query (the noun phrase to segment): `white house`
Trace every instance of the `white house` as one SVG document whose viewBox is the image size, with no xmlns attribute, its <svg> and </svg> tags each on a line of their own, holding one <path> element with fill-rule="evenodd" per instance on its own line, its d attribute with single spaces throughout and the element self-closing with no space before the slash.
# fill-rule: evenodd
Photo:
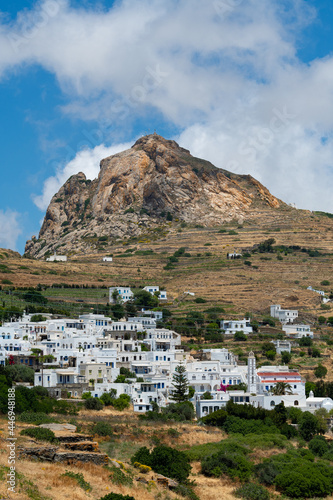
<svg viewBox="0 0 333 500">
<path fill-rule="evenodd" d="M 196 403 L 196 412 L 197 418 L 201 418 L 226 407 L 228 401 L 232 401 L 238 404 L 250 404 L 250 393 L 242 391 L 217 391 L 212 393 L 211 392 L 212 399 L 203 399 L 199 396 L 197 396 Z"/>
<path fill-rule="evenodd" d="M 46 257 L 46 261 L 51 262 L 66 262 L 67 260 L 67 256 L 65 255 L 56 255 L 56 253 L 53 253 L 55 254 L 51 256 L 47 258 Z"/>
<path fill-rule="evenodd" d="M 152 294 L 153 295 L 156 293 L 160 294 L 158 296 L 159 301 L 160 300 L 167 300 L 167 292 L 165 291 L 160 291 L 159 286 L 146 286 L 142 289 Z"/>
<path fill-rule="evenodd" d="M 292 323 L 298 316 L 298 311 L 296 310 L 283 309 L 282 310 L 280 305 L 271 305 L 270 308 L 270 314 L 273 318 L 277 318 L 280 322 L 284 324 L 287 323 Z"/>
<path fill-rule="evenodd" d="M 287 337 L 291 338 L 298 339 L 305 337 L 308 337 L 313 338 L 313 331 L 311 331 L 310 325 L 302 324 L 287 324 L 283 325 L 282 329 L 285 333 Z"/>
<path fill-rule="evenodd" d="M 232 253 L 227 253 L 227 259 L 238 259 L 242 257 L 242 255 L 243 254 L 234 252 Z"/>
<path fill-rule="evenodd" d="M 291 351 L 291 342 L 290 342 L 283 340 L 275 340 L 277 341 L 272 341 L 276 349 L 276 353 L 279 354 L 283 353 L 281 352 L 286 352 L 290 353 Z"/>
<path fill-rule="evenodd" d="M 103 257 L 102 261 L 105 262 L 112 262 L 113 260 L 113 258 L 109 256 L 104 256 L 106 257 Z"/>
<path fill-rule="evenodd" d="M 257 394 L 262 394 L 270 392 L 273 387 L 279 382 L 283 382 L 286 384 L 290 385 L 292 393 L 300 395 L 305 395 L 305 382 L 297 371 L 291 371 L 285 366 L 263 366 L 257 372 Z"/>
<path fill-rule="evenodd" d="M 310 290 L 322 296 L 325 296 L 325 291 L 319 290 L 314 289 L 312 286 L 307 287 L 307 290 Z"/>
<path fill-rule="evenodd" d="M 253 329 L 250 325 L 250 320 L 248 319 L 244 319 L 242 320 L 224 320 L 220 321 L 220 328 L 225 331 L 226 336 L 227 335 L 233 335 L 237 332 L 241 331 L 245 334 L 248 334 L 253 333 Z"/>
<path fill-rule="evenodd" d="M 333 409 L 333 401 L 331 398 L 327 397 L 314 397 L 314 395 L 313 391 L 310 391 L 309 396 L 306 400 L 306 404 L 307 408 L 306 409 L 311 412 L 313 412 L 321 408 L 325 408 L 328 412 Z"/>
<path fill-rule="evenodd" d="M 109 302 L 111 303 L 115 303 L 116 301 L 113 296 L 114 291 L 117 291 L 121 302 L 126 302 L 132 299 L 134 295 L 130 288 L 128 287 L 110 287 L 109 290 Z"/>
</svg>

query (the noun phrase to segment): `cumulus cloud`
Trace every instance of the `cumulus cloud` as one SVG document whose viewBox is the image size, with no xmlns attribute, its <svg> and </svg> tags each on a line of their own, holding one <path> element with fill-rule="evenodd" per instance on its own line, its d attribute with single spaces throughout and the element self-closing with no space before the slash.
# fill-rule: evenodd
<svg viewBox="0 0 333 500">
<path fill-rule="evenodd" d="M 305 0 L 213 0 L 204 2 L 200 0 L 120 0 L 107 10 L 73 8 L 68 0 L 43 0 L 32 9 L 22 11 L 14 22 L 0 21 L 0 78 L 31 64 L 39 65 L 55 75 L 67 100 L 62 111 L 70 116 L 99 122 L 101 128 L 116 124 L 124 133 L 128 124 L 143 116 L 148 125 L 150 110 L 157 113 L 181 131 L 178 140 L 195 154 L 209 159 L 218 166 L 240 173 L 250 173 L 264 183 L 276 195 L 303 208 L 333 210 L 329 187 L 332 183 L 333 121 L 332 79 L 333 59 L 331 55 L 305 63 L 298 56 L 299 37 L 304 27 L 315 20 L 316 13 Z M 44 210 L 50 198 L 70 175 L 79 171 L 97 172 L 99 160 L 109 154 L 103 144 L 93 149 L 79 152 L 73 161 L 58 168 L 56 174 L 45 182 L 42 194 L 34 198 L 36 204 Z"/>
<path fill-rule="evenodd" d="M 17 240 L 22 231 L 19 220 L 20 214 L 17 212 L 8 209 L 6 210 L 0 210 L 0 247 L 16 249 Z"/>
<path fill-rule="evenodd" d="M 74 158 L 71 161 L 64 165 L 59 165 L 56 174 L 46 179 L 44 183 L 41 195 L 34 195 L 33 200 L 39 209 L 44 210 L 47 208 L 50 201 L 53 196 L 65 182 L 69 177 L 79 172 L 83 172 L 87 178 L 93 180 L 98 176 L 99 170 L 99 164 L 102 159 L 129 148 L 132 144 L 125 143 L 120 144 L 108 147 L 102 144 L 97 146 L 92 149 L 88 148 L 78 152 Z"/>
</svg>

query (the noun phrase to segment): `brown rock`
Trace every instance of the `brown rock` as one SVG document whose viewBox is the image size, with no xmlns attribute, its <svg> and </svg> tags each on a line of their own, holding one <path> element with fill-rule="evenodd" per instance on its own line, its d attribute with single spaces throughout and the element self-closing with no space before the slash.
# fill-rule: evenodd
<svg viewBox="0 0 333 500">
<path fill-rule="evenodd" d="M 270 194 L 268 190 L 250 175 L 237 175 L 216 167 L 209 162 L 192 156 L 188 150 L 180 147 L 177 143 L 153 134 L 140 138 L 130 149 L 102 160 L 100 164 L 100 172 L 97 179 L 89 181 L 82 172 L 72 176 L 53 197 L 47 211 L 37 240 L 33 238 L 27 242 L 25 252 L 36 257 L 43 257 L 46 252 L 52 252 L 61 244 L 61 254 L 76 251 L 96 250 L 101 247 L 97 237 L 107 236 L 110 243 L 117 238 L 136 236 L 152 228 L 166 226 L 165 213 L 170 212 L 174 219 L 211 226 L 235 219 L 241 222 L 248 216 L 253 208 L 276 209 L 285 204 Z"/>
</svg>

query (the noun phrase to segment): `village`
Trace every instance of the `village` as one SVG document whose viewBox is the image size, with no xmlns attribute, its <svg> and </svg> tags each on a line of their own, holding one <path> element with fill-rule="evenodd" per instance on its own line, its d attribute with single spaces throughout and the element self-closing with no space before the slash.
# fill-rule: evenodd
<svg viewBox="0 0 333 500">
<path fill-rule="evenodd" d="M 314 412 L 322 407 L 329 412 L 333 407 L 333 400 L 328 397 L 314 397 L 312 390 L 306 398 L 305 381 L 297 370 L 289 369 L 287 365 L 256 367 L 256 359 L 253 351 L 248 354 L 247 363 L 238 363 L 238 356 L 224 348 L 203 348 L 202 359 L 198 360 L 182 348 L 181 335 L 169 329 L 158 327 L 158 321 L 162 319 L 163 311 L 142 309 L 136 316 L 114 320 L 102 314 L 82 314 L 76 319 L 63 318 L 32 322 L 32 315 L 25 313 L 19 320 L 5 323 L 0 328 L 0 364 L 20 364 L 34 369 L 34 385 L 47 388 L 51 397 L 81 399 L 86 393 L 97 399 L 113 390 L 118 395 L 125 394 L 129 396 L 135 412 L 144 413 L 157 407 L 166 407 L 170 402 L 173 389 L 173 377 L 178 366 L 183 365 L 186 369 L 186 375 L 197 417 L 200 418 L 224 407 L 230 401 L 239 404 L 248 404 L 266 409 L 272 409 L 281 402 L 287 407 L 296 407 L 303 411 Z M 291 351 L 291 343 L 305 337 L 314 338 L 310 325 L 298 323 L 298 310 L 282 309 L 280 305 L 270 305 L 270 315 L 281 323 L 285 339 L 272 341 L 278 354 Z M 253 334 L 253 330 L 248 318 L 240 320 L 220 320 L 220 331 L 228 337 L 240 332 L 245 335 Z M 133 298 L 133 293 L 129 287 L 109 287 L 109 302 L 125 303 Z M 144 290 L 158 297 L 160 304 L 167 300 L 167 292 L 160 290 L 158 286 L 145 286 Z"/>
</svg>

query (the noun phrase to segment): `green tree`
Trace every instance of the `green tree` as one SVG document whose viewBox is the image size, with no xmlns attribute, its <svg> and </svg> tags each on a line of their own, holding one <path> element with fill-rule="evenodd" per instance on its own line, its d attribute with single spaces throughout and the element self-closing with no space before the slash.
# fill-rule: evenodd
<svg viewBox="0 0 333 500">
<path fill-rule="evenodd" d="M 292 356 L 291 353 L 290 353 L 286 351 L 282 351 L 281 355 L 281 359 L 282 363 L 287 365 L 291 360 Z"/>
<path fill-rule="evenodd" d="M 300 420 L 299 425 L 299 430 L 301 437 L 307 441 L 309 441 L 318 433 L 319 429 L 319 423 L 317 417 L 312 414 L 311 413 L 306 411 L 307 412 L 303 412 L 303 414 Z"/>
<path fill-rule="evenodd" d="M 145 290 L 138 290 L 134 291 L 134 302 L 135 306 L 140 307 L 144 307 L 153 308 L 158 306 L 159 301 L 157 297 L 149 292 Z"/>
<path fill-rule="evenodd" d="M 85 408 L 88 409 L 99 411 L 103 408 L 104 405 L 103 405 L 102 401 L 98 398 L 89 398 L 85 400 Z"/>
<path fill-rule="evenodd" d="M 314 371 L 315 376 L 318 378 L 324 378 L 327 374 L 327 368 L 320 364 L 319 364 L 317 368 Z"/>
<path fill-rule="evenodd" d="M 247 337 L 244 333 L 243 331 L 236 331 L 234 335 L 234 341 L 247 341 Z"/>
<path fill-rule="evenodd" d="M 172 384 L 174 388 L 170 396 L 170 399 L 179 403 L 186 402 L 189 398 L 188 384 L 188 380 L 186 374 L 186 367 L 181 364 L 175 368 L 175 372 L 173 375 L 173 379 Z"/>
<path fill-rule="evenodd" d="M 46 317 L 41 314 L 36 314 L 31 316 L 31 322 L 39 322 L 46 321 L 47 319 Z"/>
<path fill-rule="evenodd" d="M 312 339 L 309 337 L 302 337 L 298 342 L 299 346 L 304 347 L 311 347 L 312 345 Z"/>
</svg>

